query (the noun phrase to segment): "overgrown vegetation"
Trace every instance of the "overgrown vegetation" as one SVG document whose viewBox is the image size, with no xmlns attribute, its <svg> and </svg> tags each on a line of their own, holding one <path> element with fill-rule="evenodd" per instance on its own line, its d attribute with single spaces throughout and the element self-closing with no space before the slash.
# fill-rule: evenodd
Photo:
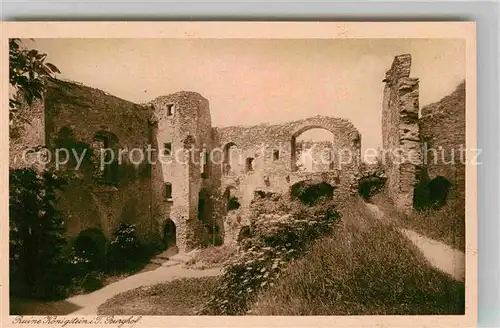
<svg viewBox="0 0 500 328">
<path fill-rule="evenodd" d="M 141 243 L 136 233 L 136 228 L 134 225 L 122 223 L 113 234 L 112 239 L 108 241 L 101 230 L 92 228 L 83 231 L 74 239 L 71 251 L 72 276 L 73 280 L 72 289 L 73 293 L 78 291 L 87 292 L 95 290 L 103 287 L 105 279 L 110 276 L 117 275 L 130 274 L 136 272 L 145 266 L 149 261 L 152 256 L 163 248 L 161 245 Z"/>
<path fill-rule="evenodd" d="M 325 182 L 317 183 L 310 181 L 303 181 L 293 185 L 290 192 L 292 197 L 297 198 L 303 203 L 307 205 L 314 205 L 316 201 L 323 197 L 331 197 L 334 192 L 334 188 L 329 184 Z"/>
<path fill-rule="evenodd" d="M 317 238 L 332 230 L 339 216 L 335 210 L 330 199 L 315 200 L 315 206 L 311 207 L 296 201 L 284 200 L 259 199 L 252 204 L 253 215 L 248 236 L 241 242 L 240 251 L 231 261 L 224 266 L 224 273 L 221 278 L 221 282 L 214 291 L 211 297 L 198 313 L 206 315 L 228 315 L 245 314 L 260 291 L 273 284 L 287 263 L 303 256 L 307 251 L 310 244 Z"/>
<path fill-rule="evenodd" d="M 67 275 L 68 266 L 63 253 L 66 243 L 64 236 L 65 229 L 62 216 L 55 206 L 57 195 L 66 182 L 51 172 L 39 173 L 33 169 L 19 169 L 10 171 L 9 180 L 9 225 L 10 231 L 9 244 L 10 286 L 11 294 L 27 297 L 48 298 L 63 294 L 65 288 L 69 283 Z"/>
<path fill-rule="evenodd" d="M 370 314 L 383 315 L 464 314 L 464 284 L 430 267 L 414 245 L 398 232 L 394 227 L 386 225 L 368 215 L 362 201 L 342 208 L 342 226 L 335 229 L 334 234 L 318 241 L 304 257 L 290 264 L 273 286 L 262 292 L 250 312 L 257 315 L 365 315 Z"/>
<path fill-rule="evenodd" d="M 66 241 L 66 232 L 62 215 L 57 209 L 58 193 L 62 191 L 66 184 L 66 180 L 49 171 L 39 172 L 30 168 L 10 170 L 9 181 L 9 225 L 10 229 L 9 244 L 10 288 L 11 296 L 36 299 L 56 299 L 65 297 L 72 293 L 92 291 L 102 287 L 105 276 L 126 272 L 135 272 L 147 263 L 149 258 L 161 246 L 140 243 L 134 226 L 125 224 L 120 226 L 114 234 L 113 239 L 109 243 L 100 229 L 88 229 L 83 231 L 71 242 Z"/>
</svg>

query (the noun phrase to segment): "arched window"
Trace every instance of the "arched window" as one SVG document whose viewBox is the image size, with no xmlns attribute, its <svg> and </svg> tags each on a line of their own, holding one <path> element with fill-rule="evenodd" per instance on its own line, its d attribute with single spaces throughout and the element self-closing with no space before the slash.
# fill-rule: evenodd
<svg viewBox="0 0 500 328">
<path fill-rule="evenodd" d="M 238 151 L 237 145 L 233 142 L 229 142 L 224 146 L 223 151 L 223 174 L 226 176 L 230 175 L 234 175 L 237 165 L 236 156 L 238 156 L 237 149 Z"/>
<path fill-rule="evenodd" d="M 247 173 L 250 172 L 254 171 L 255 167 L 254 168 L 255 163 L 254 158 L 250 157 L 246 159 L 246 171 Z"/>
<path fill-rule="evenodd" d="M 94 136 L 92 144 L 93 160 L 95 168 L 94 178 L 99 184 L 110 185 L 118 185 L 118 138 L 113 133 L 105 131 L 99 131 Z"/>
</svg>

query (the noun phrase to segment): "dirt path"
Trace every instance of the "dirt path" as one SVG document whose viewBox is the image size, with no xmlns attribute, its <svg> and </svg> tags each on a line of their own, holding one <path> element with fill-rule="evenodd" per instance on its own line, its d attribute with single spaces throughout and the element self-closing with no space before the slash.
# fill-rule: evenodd
<svg viewBox="0 0 500 328">
<path fill-rule="evenodd" d="M 450 275 L 455 279 L 461 281 L 465 281 L 465 255 L 464 253 L 449 246 L 443 243 L 424 236 L 412 230 L 404 229 L 401 228 L 400 231 L 417 246 L 432 266 Z"/>
<path fill-rule="evenodd" d="M 465 254 L 443 243 L 422 235 L 412 230 L 400 228 L 398 230 L 417 246 L 429 263 L 434 267 L 448 274 L 458 281 L 465 281 Z M 386 222 L 392 222 L 376 205 L 367 203 L 366 205 L 370 212 L 379 220 Z"/>
<path fill-rule="evenodd" d="M 136 274 L 106 286 L 98 290 L 88 294 L 74 296 L 67 299 L 66 301 L 80 308 L 71 314 L 77 315 L 96 315 L 98 306 L 114 296 L 123 292 L 143 286 L 148 286 L 173 280 L 177 278 L 188 277 L 193 277 L 216 276 L 222 271 L 219 268 L 203 270 L 198 270 L 186 269 L 182 267 L 180 262 L 165 263 L 160 267 L 152 271 L 145 272 Z"/>
</svg>

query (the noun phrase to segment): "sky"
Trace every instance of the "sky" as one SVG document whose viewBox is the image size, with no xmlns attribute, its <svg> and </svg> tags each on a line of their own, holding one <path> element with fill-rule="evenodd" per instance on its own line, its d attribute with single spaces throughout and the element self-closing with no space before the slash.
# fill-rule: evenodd
<svg viewBox="0 0 500 328">
<path fill-rule="evenodd" d="M 465 77 L 465 45 L 462 40 L 454 39 L 37 39 L 25 42 L 28 47 L 40 50 L 48 54 L 47 61 L 56 65 L 62 73 L 56 77 L 77 81 L 135 103 L 147 102 L 159 96 L 183 90 L 198 92 L 209 100 L 213 126 L 252 125 L 263 123 L 278 123 L 320 115 L 345 118 L 351 121 L 362 135 L 362 149 L 381 147 L 381 114 L 385 72 L 390 68 L 394 56 L 405 53 L 412 54 L 412 76 L 420 79 L 420 107 L 435 102 L 452 92 Z"/>
</svg>

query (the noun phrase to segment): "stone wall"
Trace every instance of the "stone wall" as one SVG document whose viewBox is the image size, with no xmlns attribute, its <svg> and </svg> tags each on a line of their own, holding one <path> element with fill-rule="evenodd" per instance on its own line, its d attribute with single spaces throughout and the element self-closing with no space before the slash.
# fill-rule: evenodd
<svg viewBox="0 0 500 328">
<path fill-rule="evenodd" d="M 423 165 L 428 179 L 433 179 L 438 176 L 442 176 L 452 183 L 449 197 L 457 197 L 464 201 L 465 197 L 465 167 L 464 156 L 464 152 L 460 151 L 465 148 L 465 131 L 466 126 L 465 109 L 465 82 L 462 82 L 454 92 L 435 103 L 426 106 L 422 108 L 419 122 L 421 138 L 424 149 L 423 160 Z"/>
<path fill-rule="evenodd" d="M 21 105 L 19 110 L 21 115 L 28 121 L 24 122 L 19 121 L 15 131 L 15 135 L 11 135 L 9 141 L 9 167 L 12 169 L 17 169 L 35 166 L 38 170 L 44 169 L 44 165 L 40 165 L 37 161 L 38 152 L 28 152 L 28 150 L 34 150 L 36 147 L 45 145 L 45 133 L 44 129 L 45 123 L 44 104 L 44 100 L 38 100 L 29 107 L 25 104 Z"/>
<path fill-rule="evenodd" d="M 232 220 L 232 224 L 224 224 L 226 239 L 231 239 L 239 234 L 228 229 L 238 229 L 245 225 L 248 207 L 255 196 L 256 192 L 288 194 L 291 186 L 301 181 L 308 180 L 326 181 L 336 188 L 335 195 L 339 198 L 347 197 L 355 193 L 360 161 L 360 134 L 348 120 L 322 116 L 316 116 L 308 119 L 273 125 L 265 124 L 254 126 L 235 126 L 216 129 L 214 144 L 218 145 L 221 149 L 222 163 L 218 167 L 222 182 L 220 189 L 223 192 L 230 190 L 232 196 L 237 198 L 242 207 L 234 213 L 230 213 L 225 219 Z M 335 158 L 337 165 L 330 171 L 320 170 L 320 172 L 301 172 L 296 166 L 296 139 L 301 133 L 314 128 L 322 128 L 331 132 L 333 136 L 333 152 L 343 158 Z M 233 146 L 232 156 L 227 156 L 228 146 Z M 229 164 L 223 157 L 229 157 L 233 160 Z M 233 221 L 238 221 L 239 225 L 235 225 Z M 251 167 L 248 166 L 251 158 Z"/>
<path fill-rule="evenodd" d="M 405 212 L 411 211 L 413 204 L 413 190 L 416 183 L 422 156 L 418 121 L 419 101 L 418 78 L 410 78 L 411 58 L 410 54 L 403 54 L 395 57 L 391 67 L 387 72 L 384 80 L 386 84 L 384 89 L 382 115 L 382 131 L 384 159 L 388 181 L 388 191 L 398 210 Z"/>
<path fill-rule="evenodd" d="M 150 143 L 149 119 L 151 114 L 149 109 L 107 94 L 103 91 L 78 84 L 50 79 L 48 83 L 44 99 L 45 125 L 45 145 L 52 150 L 61 147 L 61 140 L 70 148 L 76 145 L 86 148 L 86 154 L 90 153 L 93 144 L 100 138 L 110 138 L 113 150 L 134 148 L 143 149 Z M 72 161 L 63 168 L 67 176 L 69 183 L 61 197 L 60 207 L 65 215 L 68 232 L 70 237 L 87 228 L 101 228 L 107 236 L 111 235 L 121 223 L 136 224 L 140 238 L 146 239 L 156 231 L 151 216 L 151 167 L 145 162 L 136 165 L 130 159 L 129 154 L 123 153 L 121 164 L 117 165 L 113 172 L 116 184 L 104 184 L 96 180 L 96 173 L 99 165 L 95 154 L 85 160 L 77 171 Z"/>
</svg>

